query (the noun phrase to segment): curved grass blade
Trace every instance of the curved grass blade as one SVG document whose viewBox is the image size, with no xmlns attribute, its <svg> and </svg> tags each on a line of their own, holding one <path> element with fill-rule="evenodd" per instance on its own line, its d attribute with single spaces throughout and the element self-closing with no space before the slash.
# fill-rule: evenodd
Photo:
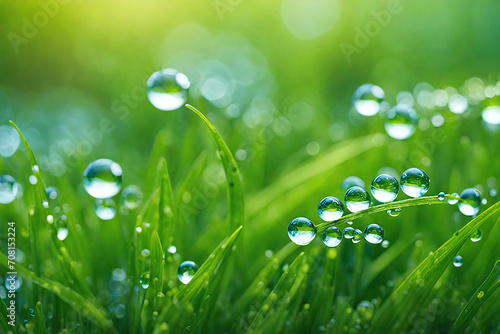
<svg viewBox="0 0 500 334">
<path fill-rule="evenodd" d="M 482 305 L 493 293 L 500 285 L 500 260 L 497 260 L 491 272 L 485 280 L 479 287 L 471 297 L 463 309 L 453 325 L 451 333 L 464 333 L 467 327 L 472 320 L 474 316 L 479 309 Z"/>
<path fill-rule="evenodd" d="M 159 233 L 162 237 L 166 246 L 173 244 L 174 238 L 174 230 L 175 225 L 173 221 L 174 205 L 174 200 L 171 183 L 168 171 L 167 164 L 166 160 L 162 157 L 160 163 L 161 164 L 160 181 L 159 212 L 159 224 L 158 229 Z"/>
<path fill-rule="evenodd" d="M 48 290 L 56 295 L 69 305 L 76 311 L 84 317 L 100 326 L 101 327 L 107 329 L 112 329 L 113 324 L 112 321 L 107 319 L 105 311 L 96 306 L 90 301 L 70 288 L 63 285 L 61 283 L 37 276 L 33 273 L 19 264 L 16 264 L 16 269 L 18 273 L 22 277 L 31 281 L 44 289 Z M 8 257 L 4 254 L 0 253 L 0 264 L 6 268 L 8 265 Z"/>
<path fill-rule="evenodd" d="M 157 175 L 156 171 L 157 171 L 158 162 L 164 155 L 167 149 L 168 132 L 164 129 L 158 133 L 156 137 L 147 163 L 145 187 L 145 193 L 148 194 L 152 192 L 156 185 Z"/>
<path fill-rule="evenodd" d="M 8 334 L 13 333 L 17 333 L 16 328 L 16 326 L 12 326 L 7 323 L 12 320 L 9 320 L 11 319 L 7 317 L 8 313 L 7 308 L 2 298 L 0 298 L 0 328 L 3 328 L 6 332 Z"/>
<path fill-rule="evenodd" d="M 208 128 L 211 135 L 217 145 L 227 180 L 228 186 L 229 209 L 230 225 L 230 233 L 235 230 L 239 226 L 244 226 L 244 198 L 242 182 L 241 181 L 239 169 L 231 152 L 223 139 L 216 129 L 202 113 L 194 107 L 186 103 L 186 107 L 193 111 L 201 118 Z"/>
<path fill-rule="evenodd" d="M 435 252 L 428 255 L 397 288 L 382 305 L 378 312 L 375 315 L 372 325 L 370 329 L 372 333 L 379 333 L 387 330 L 387 324 L 391 324 L 392 331 L 397 332 L 405 332 L 409 325 L 408 319 L 410 315 L 414 310 L 418 310 L 431 292 L 434 286 L 443 273 L 450 265 L 453 258 L 472 233 L 476 230 L 490 217 L 500 210 L 500 202 L 497 202 L 481 214 L 472 220 L 458 231 Z"/>
<path fill-rule="evenodd" d="M 34 320 L 35 325 L 35 329 L 37 334 L 46 334 L 47 330 L 46 326 L 41 302 L 37 302 L 35 310 L 35 322 Z"/>
<path fill-rule="evenodd" d="M 157 301 L 158 293 L 162 292 L 163 288 L 163 280 L 164 262 L 163 251 L 159 236 L 157 232 L 153 231 L 151 239 L 151 258 L 150 279 L 154 296 L 154 309 L 158 308 L 157 307 Z"/>
<path fill-rule="evenodd" d="M 301 290 L 302 284 L 306 278 L 309 266 L 305 262 L 305 257 L 302 251 L 285 271 L 279 281 L 262 306 L 260 310 L 252 322 L 248 331 L 250 333 L 270 333 L 281 332 L 281 329 L 286 320 L 287 316 L 293 315 L 296 311 L 296 307 L 298 307 L 297 299 Z"/>
</svg>

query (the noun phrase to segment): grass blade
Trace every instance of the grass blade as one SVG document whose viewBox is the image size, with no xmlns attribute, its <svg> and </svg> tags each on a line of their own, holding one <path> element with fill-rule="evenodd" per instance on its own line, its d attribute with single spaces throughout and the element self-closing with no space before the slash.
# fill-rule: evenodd
<svg viewBox="0 0 500 334">
<path fill-rule="evenodd" d="M 497 260 L 491 272 L 485 280 L 474 293 L 471 297 L 455 322 L 452 328 L 452 333 L 464 333 L 467 327 L 472 320 L 474 316 L 479 309 L 482 305 L 493 293 L 500 285 L 500 260 Z"/>
<path fill-rule="evenodd" d="M 35 322 L 34 320 L 35 326 L 35 332 L 38 334 L 46 334 L 47 332 L 42 306 L 41 302 L 37 302 L 35 310 Z"/>
<path fill-rule="evenodd" d="M 163 288 L 163 280 L 164 262 L 163 251 L 159 236 L 157 232 L 153 231 L 151 239 L 151 258 L 150 279 L 154 296 L 154 308 L 156 310 L 158 293 L 162 292 Z"/>
<path fill-rule="evenodd" d="M 391 324 L 392 331 L 397 332 L 405 332 L 409 325 L 408 320 L 410 315 L 415 309 L 419 309 L 433 288 L 439 278 L 451 263 L 453 258 L 464 243 L 474 231 L 478 229 L 483 223 L 500 209 L 500 202 L 497 202 L 481 214 L 472 220 L 457 232 L 436 251 L 425 258 L 388 298 L 375 315 L 371 328 L 371 333 L 379 333 L 386 330 L 387 324 Z"/>
<path fill-rule="evenodd" d="M 167 246 L 173 244 L 174 238 L 174 230 L 175 225 L 173 222 L 174 204 L 174 200 L 171 183 L 167 166 L 167 161 L 162 157 L 160 163 L 161 164 L 160 181 L 159 212 L 159 228 L 158 226 L 159 233 L 164 241 L 166 248 Z"/>
<path fill-rule="evenodd" d="M 233 156 L 227 145 L 217 130 L 203 114 L 193 106 L 186 104 L 186 107 L 193 111 L 201 118 L 208 128 L 210 133 L 218 148 L 228 185 L 229 214 L 230 220 L 230 233 L 235 230 L 239 226 L 243 226 L 244 222 L 244 198 L 242 182 L 241 181 L 239 169 Z"/>
<path fill-rule="evenodd" d="M 15 326 L 12 326 L 7 323 L 11 320 L 7 317 L 8 312 L 7 308 L 2 298 L 0 298 L 0 320 L 1 328 L 5 329 L 5 330 L 7 334 L 12 333 L 17 333 L 16 328 Z"/>
</svg>

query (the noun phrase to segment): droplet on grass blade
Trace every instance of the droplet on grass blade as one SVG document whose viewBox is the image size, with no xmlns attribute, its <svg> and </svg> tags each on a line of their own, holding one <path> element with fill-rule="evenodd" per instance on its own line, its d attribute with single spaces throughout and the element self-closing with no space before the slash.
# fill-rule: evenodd
<svg viewBox="0 0 500 334">
<path fill-rule="evenodd" d="M 97 199 L 104 199 L 113 197 L 120 191 L 122 182 L 122 170 L 119 164 L 109 159 L 98 159 L 87 166 L 83 174 L 84 176 L 84 186 L 88 194 Z"/>
<path fill-rule="evenodd" d="M 158 109 L 165 111 L 170 111 L 177 110 L 185 104 L 187 100 L 187 91 L 190 86 L 190 80 L 183 74 L 174 69 L 164 69 L 153 73 L 147 82 L 147 95 L 151 104 Z"/>
<path fill-rule="evenodd" d="M 288 234 L 291 240 L 298 245 L 304 246 L 307 245 L 315 238 L 317 230 L 315 226 L 312 221 L 306 218 L 302 217 L 298 217 L 291 221 L 288 227 Z"/>
<path fill-rule="evenodd" d="M 184 261 L 179 265 L 178 272 L 178 279 L 184 284 L 188 284 L 194 276 L 198 270 L 198 267 L 195 262 L 191 261 Z"/>
</svg>

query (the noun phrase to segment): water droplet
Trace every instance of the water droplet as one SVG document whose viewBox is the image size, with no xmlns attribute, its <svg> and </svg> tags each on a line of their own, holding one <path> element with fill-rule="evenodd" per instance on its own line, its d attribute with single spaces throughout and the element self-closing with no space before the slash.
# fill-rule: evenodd
<svg viewBox="0 0 500 334">
<path fill-rule="evenodd" d="M 138 233 L 142 233 L 142 229 L 139 225 L 137 228 L 136 226 L 136 232 Z"/>
<path fill-rule="evenodd" d="M 56 199 L 58 195 L 58 191 L 57 188 L 53 187 L 47 187 L 46 190 L 46 192 L 48 199 L 53 200 L 55 200 Z"/>
<path fill-rule="evenodd" d="M 348 221 L 346 222 L 348 225 L 352 225 L 354 223 L 352 221 Z"/>
<path fill-rule="evenodd" d="M 473 216 L 477 214 L 480 210 L 481 202 L 481 195 L 477 189 L 471 188 L 466 188 L 460 195 L 460 200 L 458 203 L 459 210 L 466 216 Z"/>
<path fill-rule="evenodd" d="M 350 211 L 354 213 L 369 208 L 371 203 L 371 199 L 369 193 L 363 188 L 358 186 L 354 186 L 349 188 L 345 194 L 344 201 L 347 208 Z"/>
<path fill-rule="evenodd" d="M 376 224 L 371 224 L 366 227 L 366 228 L 364 232 L 364 237 L 366 241 L 372 244 L 378 244 L 382 242 L 384 237 L 384 231 L 382 227 L 380 225 Z"/>
<path fill-rule="evenodd" d="M 487 205 L 488 202 L 486 198 L 484 198 L 481 200 L 481 204 L 483 205 Z"/>
<path fill-rule="evenodd" d="M 479 293 L 478 291 L 477 298 L 481 299 L 484 295 L 484 291 L 480 291 Z"/>
<path fill-rule="evenodd" d="M 170 254 L 175 254 L 177 251 L 176 246 L 172 246 L 174 245 L 170 246 L 167 248 L 167 252 L 172 253 Z"/>
<path fill-rule="evenodd" d="M 144 257 L 149 257 L 150 255 L 150 251 L 148 249 L 144 249 L 141 251 L 141 255 Z"/>
<path fill-rule="evenodd" d="M 142 201 L 143 195 L 140 189 L 135 185 L 130 185 L 123 189 L 122 194 L 123 202 L 125 206 L 126 207 L 131 210 L 133 210 L 140 206 L 140 205 Z"/>
<path fill-rule="evenodd" d="M 482 238 L 482 233 L 478 228 L 471 236 L 471 241 L 473 242 L 477 242 L 481 240 Z"/>
<path fill-rule="evenodd" d="M 48 215 L 47 218 L 46 217 L 48 223 L 51 224 L 54 222 L 54 216 L 52 215 Z"/>
<path fill-rule="evenodd" d="M 110 199 L 98 199 L 95 201 L 95 205 L 94 210 L 96 214 L 100 219 L 105 220 L 110 220 L 114 218 L 116 214 L 117 209 L 114 200 Z"/>
<path fill-rule="evenodd" d="M 380 105 L 384 98 L 385 94 L 383 90 L 378 86 L 371 84 L 364 84 L 357 88 L 352 97 L 352 103 L 357 112 L 365 116 L 372 116 L 376 114 L 380 111 Z"/>
<path fill-rule="evenodd" d="M 490 190 L 489 195 L 492 197 L 496 197 L 498 195 L 498 191 L 494 188 Z"/>
<path fill-rule="evenodd" d="M 454 257 L 453 261 L 453 265 L 456 267 L 461 267 L 463 264 L 463 258 L 459 255 L 458 255 Z"/>
<path fill-rule="evenodd" d="M 383 242 L 382 240 L 381 246 L 384 248 L 388 248 L 390 246 L 390 242 L 388 240 L 384 240 Z"/>
<path fill-rule="evenodd" d="M 387 212 L 391 217 L 395 217 L 399 216 L 401 212 L 401 208 L 394 208 L 396 209 L 391 209 L 387 210 Z"/>
<path fill-rule="evenodd" d="M 5 175 L 0 175 L 0 203 L 3 204 L 8 204 L 14 201 L 16 198 L 18 191 L 18 185 L 13 177 L 9 175 L 3 174 Z"/>
<path fill-rule="evenodd" d="M 148 98 L 152 105 L 158 109 L 168 111 L 176 110 L 183 106 L 187 99 L 187 91 L 190 86 L 190 83 L 187 77 L 183 74 L 174 69 L 163 69 L 152 74 L 147 82 L 148 91 L 147 92 Z"/>
<path fill-rule="evenodd" d="M 344 210 L 343 204 L 340 200 L 335 197 L 328 196 L 321 200 L 318 206 L 318 213 L 322 220 L 329 222 L 337 220 L 341 218 L 343 214 Z"/>
<path fill-rule="evenodd" d="M 448 202 L 450 205 L 454 205 L 454 204 L 458 203 L 460 195 L 457 193 L 453 193 L 450 195 L 456 198 L 448 198 Z"/>
<path fill-rule="evenodd" d="M 338 227 L 334 226 L 330 226 L 325 229 L 322 234 L 322 239 L 325 245 L 329 247 L 335 247 L 339 245 L 341 243 L 342 239 L 342 232 Z"/>
<path fill-rule="evenodd" d="M 4 157 L 9 157 L 13 155 L 17 150 L 20 144 L 21 140 L 19 135 L 15 129 L 9 125 L 2 125 L 0 128 L 0 155 Z"/>
<path fill-rule="evenodd" d="M 16 274 L 7 274 L 6 278 L 5 279 L 5 287 L 7 290 L 16 291 L 22 286 L 23 282 L 23 281 L 22 277 Z"/>
<path fill-rule="evenodd" d="M 423 196 L 428 190 L 430 184 L 430 180 L 427 174 L 422 169 L 416 168 L 411 168 L 402 173 L 400 184 L 401 184 L 401 188 L 405 194 L 409 196 L 414 198 Z"/>
<path fill-rule="evenodd" d="M 29 183 L 33 185 L 36 185 L 38 181 L 37 177 L 34 175 L 30 175 L 29 178 Z"/>
<path fill-rule="evenodd" d="M 355 243 L 359 243 L 363 238 L 363 232 L 361 230 L 357 229 L 354 232 L 354 237 L 353 235 L 352 242 Z"/>
<path fill-rule="evenodd" d="M 147 289 L 149 287 L 150 277 L 150 272 L 144 272 L 140 277 L 140 284 L 143 289 Z"/>
<path fill-rule="evenodd" d="M 388 174 L 380 174 L 374 178 L 371 184 L 371 192 L 376 200 L 382 203 L 386 203 L 391 202 L 397 197 L 399 190 L 399 184 L 396 178 Z"/>
<path fill-rule="evenodd" d="M 400 104 L 393 107 L 386 112 L 385 117 L 385 129 L 388 135 L 394 139 L 403 140 L 408 138 L 412 136 L 415 131 L 418 124 L 419 119 L 417 114 L 415 110 L 409 106 L 402 104 Z"/>
<path fill-rule="evenodd" d="M 350 227 L 345 227 L 343 233 L 345 238 L 348 239 L 352 239 L 354 236 L 355 232 L 354 228 Z"/>
<path fill-rule="evenodd" d="M 121 187 L 122 179 L 122 170 L 119 164 L 108 159 L 98 159 L 87 166 L 84 172 L 84 185 L 88 194 L 97 199 L 104 199 L 112 197 L 118 193 Z"/>
<path fill-rule="evenodd" d="M 361 321 L 366 322 L 370 321 L 372 319 L 374 311 L 374 305 L 370 302 L 365 300 L 360 302 L 356 308 L 356 311 Z"/>
<path fill-rule="evenodd" d="M 365 188 L 365 182 L 360 178 L 356 176 L 350 176 L 346 178 L 345 178 L 342 183 L 341 186 L 344 191 L 346 191 L 350 188 L 354 186 L 358 186 L 364 188 Z"/>
<path fill-rule="evenodd" d="M 291 240 L 298 245 L 304 246 L 307 245 L 315 238 L 317 230 L 315 226 L 312 221 L 303 217 L 299 217 L 292 220 L 288 226 L 288 234 Z"/>
<path fill-rule="evenodd" d="M 441 201 L 444 201 L 446 198 L 446 194 L 444 192 L 440 192 L 438 195 L 438 199 Z"/>
<path fill-rule="evenodd" d="M 198 266 L 192 261 L 184 261 L 179 265 L 178 272 L 178 278 L 183 284 L 187 284 L 191 281 L 198 269 Z"/>
<path fill-rule="evenodd" d="M 66 227 L 59 227 L 57 231 L 57 238 L 62 241 L 66 239 L 69 233 L 68 228 Z"/>
</svg>

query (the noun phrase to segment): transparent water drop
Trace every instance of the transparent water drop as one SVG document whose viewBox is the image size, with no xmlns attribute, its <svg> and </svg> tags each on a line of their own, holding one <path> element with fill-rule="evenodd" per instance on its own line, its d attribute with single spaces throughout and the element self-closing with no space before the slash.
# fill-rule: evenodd
<svg viewBox="0 0 500 334">
<path fill-rule="evenodd" d="M 174 245 L 170 246 L 167 248 L 167 252 L 172 253 L 170 254 L 174 254 L 178 251 L 177 250 L 176 246 L 172 246 Z"/>
<path fill-rule="evenodd" d="M 347 208 L 350 211 L 354 213 L 369 208 L 371 203 L 371 199 L 369 193 L 363 188 L 358 186 L 354 186 L 349 188 L 345 194 L 344 201 Z"/>
<path fill-rule="evenodd" d="M 486 198 L 484 198 L 481 200 L 481 204 L 483 205 L 487 205 L 488 202 Z"/>
<path fill-rule="evenodd" d="M 416 168 L 411 168 L 402 173 L 400 184 L 402 191 L 407 195 L 414 198 L 423 196 L 428 190 L 430 184 L 430 180 L 427 174 L 422 169 Z"/>
<path fill-rule="evenodd" d="M 451 205 L 453 205 L 457 203 L 458 203 L 459 199 L 457 199 L 461 196 L 457 193 L 453 193 L 450 195 L 456 198 L 450 198 L 448 199 L 448 203 Z"/>
<path fill-rule="evenodd" d="M 343 237 L 342 232 L 338 227 L 334 226 L 330 226 L 325 229 L 322 234 L 322 239 L 325 245 L 329 247 L 337 247 L 341 242 Z"/>
<path fill-rule="evenodd" d="M 458 255 L 454 257 L 453 261 L 453 265 L 456 267 L 461 267 L 463 264 L 463 258 L 459 255 Z"/>
<path fill-rule="evenodd" d="M 489 195 L 492 197 L 496 197 L 498 194 L 498 193 L 497 189 L 494 188 L 489 191 Z"/>
<path fill-rule="evenodd" d="M 390 217 L 395 217 L 399 216 L 401 212 L 401 208 L 394 208 L 396 209 L 391 209 L 387 210 L 388 215 L 392 216 Z"/>
<path fill-rule="evenodd" d="M 317 230 L 315 226 L 312 221 L 303 217 L 299 217 L 292 220 L 288 226 L 288 234 L 291 240 L 298 245 L 304 246 L 307 245 L 315 238 Z"/>
<path fill-rule="evenodd" d="M 87 166 L 83 174 L 84 176 L 84 186 L 88 194 L 97 199 L 104 199 L 113 197 L 120 191 L 122 182 L 122 169 L 118 163 L 108 159 L 98 159 Z"/>
<path fill-rule="evenodd" d="M 31 308 L 29 308 L 29 313 L 31 317 L 34 317 L 35 315 L 35 309 Z"/>
<path fill-rule="evenodd" d="M 20 289 L 23 284 L 23 280 L 22 277 L 16 274 L 7 274 L 4 284 L 6 289 L 12 291 L 16 291 Z"/>
<path fill-rule="evenodd" d="M 57 231 L 57 238 L 62 241 L 66 239 L 69 233 L 69 231 L 66 223 L 62 221 L 60 221 L 58 225 L 59 225 Z"/>
<path fill-rule="evenodd" d="M 149 272 L 144 272 L 140 277 L 140 284 L 143 289 L 147 289 L 149 287 L 150 279 L 150 272 L 148 271 Z"/>
<path fill-rule="evenodd" d="M 46 192 L 48 199 L 53 200 L 55 200 L 56 199 L 58 195 L 58 191 L 57 188 L 53 187 L 47 187 L 46 190 Z"/>
<path fill-rule="evenodd" d="M 13 155 L 17 150 L 20 144 L 21 140 L 19 135 L 13 127 L 9 125 L 2 125 L 0 128 L 0 155 L 4 157 L 9 157 Z"/>
<path fill-rule="evenodd" d="M 141 251 L 141 255 L 144 257 L 149 257 L 150 255 L 150 251 L 148 249 L 144 249 Z"/>
<path fill-rule="evenodd" d="M 382 227 L 380 225 L 376 224 L 369 224 L 365 229 L 364 233 L 364 237 L 366 241 L 372 244 L 378 244 L 382 242 L 384 237 L 384 231 Z"/>
<path fill-rule="evenodd" d="M 123 189 L 122 194 L 123 203 L 128 209 L 133 210 L 140 206 L 141 202 L 142 202 L 143 196 L 142 192 L 138 186 L 134 185 L 130 185 Z"/>
<path fill-rule="evenodd" d="M 30 175 L 28 179 L 30 184 L 32 185 L 36 185 L 38 181 L 37 177 L 34 175 Z"/>
<path fill-rule="evenodd" d="M 419 119 L 416 111 L 412 108 L 406 105 L 401 104 L 393 107 L 386 112 L 385 117 L 385 129 L 388 135 L 394 139 L 403 140 L 408 138 L 412 136 L 415 131 L 418 124 Z"/>
<path fill-rule="evenodd" d="M 390 246 L 390 242 L 387 240 L 383 240 L 381 244 L 382 247 L 384 248 L 388 248 Z"/>
<path fill-rule="evenodd" d="M 444 201 L 446 198 L 446 194 L 444 192 L 440 192 L 439 194 L 438 192 L 438 196 L 437 194 L 439 200 L 442 201 Z"/>
<path fill-rule="evenodd" d="M 471 236 L 471 241 L 473 242 L 477 242 L 481 240 L 482 238 L 482 233 L 478 228 Z"/>
<path fill-rule="evenodd" d="M 376 200 L 382 203 L 386 203 L 391 202 L 397 197 L 399 190 L 399 184 L 396 178 L 388 174 L 380 174 L 374 178 L 371 184 L 371 192 Z"/>
<path fill-rule="evenodd" d="M 179 265 L 178 272 L 178 279 L 184 284 L 188 284 L 192 279 L 198 270 L 198 266 L 192 261 L 184 261 Z"/>
<path fill-rule="evenodd" d="M 384 98 L 385 94 L 382 88 L 376 85 L 370 84 L 364 84 L 357 88 L 352 97 L 352 103 L 357 112 L 362 115 L 367 116 L 372 116 L 376 114 L 380 111 L 381 107 L 380 105 Z"/>
<path fill-rule="evenodd" d="M 354 223 L 352 221 L 348 221 L 346 222 L 348 225 L 352 225 Z"/>
<path fill-rule="evenodd" d="M 340 200 L 335 197 L 328 196 L 328 197 L 323 198 L 320 202 L 318 206 L 318 213 L 322 220 L 329 222 L 337 220 L 341 218 L 343 214 L 344 210 L 343 204 Z"/>
<path fill-rule="evenodd" d="M 148 91 L 147 92 L 148 98 L 151 104 L 158 109 L 165 111 L 171 111 L 176 110 L 183 106 L 187 100 L 187 91 L 190 86 L 190 83 L 187 77 L 183 74 L 174 69 L 164 69 L 153 73 L 147 82 Z"/>
<path fill-rule="evenodd" d="M 40 170 L 38 165 L 33 165 L 32 167 L 32 171 L 34 174 L 39 172 Z"/>
<path fill-rule="evenodd" d="M 473 188 L 466 188 L 460 195 L 460 199 L 458 203 L 458 208 L 464 215 L 469 216 L 474 216 L 480 211 L 481 201 L 481 194 L 477 189 Z"/>
<path fill-rule="evenodd" d="M 4 174 L 5 175 L 0 175 L 0 203 L 3 204 L 8 204 L 14 201 L 15 200 L 19 190 L 18 185 L 14 178 L 12 176 Z"/>
<path fill-rule="evenodd" d="M 356 176 L 349 176 L 344 179 L 341 185 L 341 188 L 345 191 L 354 186 L 358 186 L 364 188 L 365 188 L 365 182 L 360 178 Z"/>
<path fill-rule="evenodd" d="M 354 243 L 358 243 L 362 240 L 364 236 L 362 231 L 358 229 L 357 228 L 354 232 L 354 237 L 353 235 L 352 242 Z"/>
<path fill-rule="evenodd" d="M 46 217 L 48 223 L 51 224 L 54 222 L 54 216 L 52 215 L 47 215 L 47 219 Z"/>
<path fill-rule="evenodd" d="M 117 210 L 115 202 L 111 199 L 97 199 L 95 202 L 95 206 L 94 208 L 95 212 L 98 217 L 99 218 L 103 220 L 109 220 L 113 219 L 116 215 Z"/>
<path fill-rule="evenodd" d="M 373 317 L 374 312 L 375 308 L 373 304 L 366 300 L 364 300 L 360 302 L 356 308 L 356 313 L 357 311 L 358 316 L 362 322 L 369 322 Z"/>
<path fill-rule="evenodd" d="M 354 236 L 355 232 L 354 228 L 350 227 L 346 227 L 345 229 L 344 227 L 343 233 L 345 238 L 348 239 L 352 239 Z"/>
</svg>

